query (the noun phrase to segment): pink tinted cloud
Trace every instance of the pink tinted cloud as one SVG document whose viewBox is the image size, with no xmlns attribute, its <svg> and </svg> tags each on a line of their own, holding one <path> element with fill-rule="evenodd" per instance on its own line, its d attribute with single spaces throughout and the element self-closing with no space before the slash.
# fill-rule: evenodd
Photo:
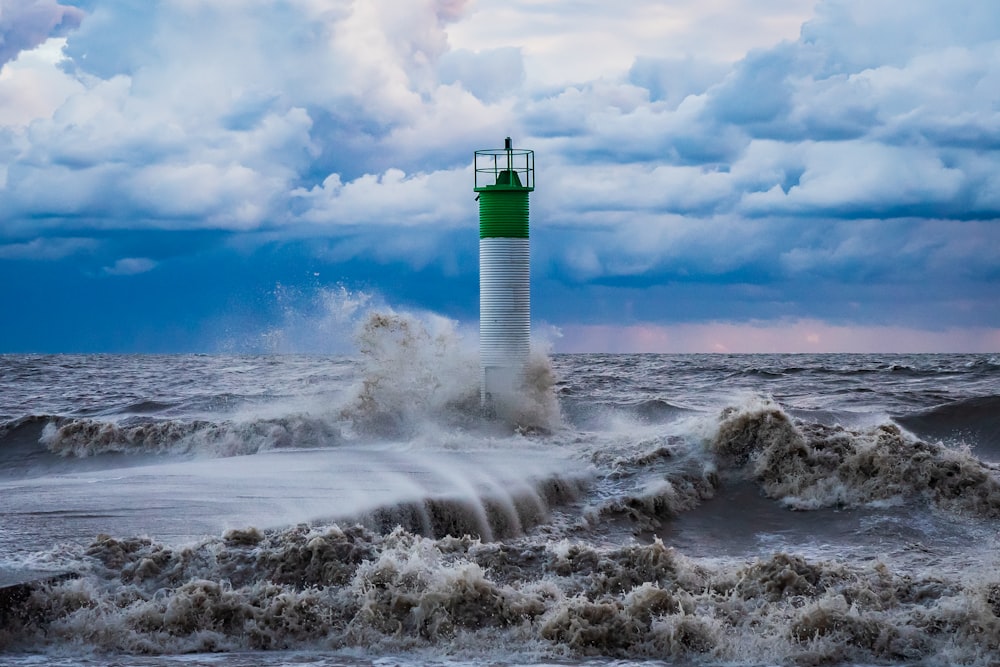
<svg viewBox="0 0 1000 667">
<path fill-rule="evenodd" d="M 75 7 L 61 5 L 53 0 L 7 0 L 0 9 L 0 66 L 7 62 L 16 58 L 21 51 L 31 50 L 53 35 L 61 35 L 79 26 L 85 15 L 83 11 Z"/>
<path fill-rule="evenodd" d="M 562 336 L 555 344 L 555 352 L 565 352 L 758 353 L 820 353 L 843 352 L 867 353 L 976 352 L 1000 352 L 1000 328 L 956 328 L 933 331 L 895 326 L 832 325 L 818 320 L 790 320 L 775 322 L 726 323 L 719 322 L 669 325 L 641 324 L 624 326 L 604 325 L 569 325 L 561 327 Z"/>
</svg>

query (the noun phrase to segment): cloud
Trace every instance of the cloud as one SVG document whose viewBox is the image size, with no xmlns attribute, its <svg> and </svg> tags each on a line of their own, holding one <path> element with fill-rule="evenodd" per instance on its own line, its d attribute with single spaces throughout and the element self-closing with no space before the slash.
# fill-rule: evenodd
<svg viewBox="0 0 1000 667">
<path fill-rule="evenodd" d="M 525 80 L 525 73 L 522 54 L 517 47 L 505 47 L 475 52 L 463 49 L 452 50 L 444 54 L 438 63 L 438 74 L 443 84 L 460 83 L 463 88 L 485 102 L 492 102 L 514 93 Z"/>
<path fill-rule="evenodd" d="M 872 142 L 848 142 L 803 143 L 795 157 L 797 179 L 789 185 L 777 184 L 765 191 L 749 192 L 743 196 L 739 210 L 748 215 L 781 215 L 857 217 L 899 217 L 911 215 L 961 218 L 976 214 L 965 194 L 976 186 L 968 181 L 972 175 L 957 164 L 947 165 L 939 155 L 916 149 L 896 147 Z M 997 210 L 981 212 L 988 218 L 997 217 Z"/>
<path fill-rule="evenodd" d="M 13 60 L 23 51 L 30 51 L 50 37 L 64 35 L 79 25 L 84 16 L 84 12 L 74 7 L 62 5 L 53 0 L 5 0 L 0 10 L 0 67 Z"/>
<path fill-rule="evenodd" d="M 689 97 L 703 94 L 713 85 L 719 83 L 731 68 L 728 64 L 694 58 L 690 56 L 683 58 L 658 58 L 647 56 L 638 56 L 631 65 L 628 74 L 628 82 L 648 90 L 651 102 L 665 102 L 668 108 L 676 109 L 679 104 Z"/>
<path fill-rule="evenodd" d="M 824 74 L 847 71 L 860 71 L 888 65 L 902 66 L 916 57 L 958 45 L 992 43 L 1000 32 L 1000 17 L 991 3 L 978 0 L 957 0 L 946 10 L 933 0 L 915 0 L 903 3 L 898 0 L 874 0 L 860 5 L 850 0 L 825 0 L 816 5 L 815 16 L 802 26 L 800 42 L 828 54 L 820 71 Z"/>
<path fill-rule="evenodd" d="M 20 260 L 51 261 L 60 260 L 79 253 L 93 250 L 99 245 L 96 240 L 88 238 L 55 237 L 53 238 L 37 238 L 24 242 L 4 244 L 0 244 L 0 259 L 7 260 Z"/>
<path fill-rule="evenodd" d="M 471 168 L 408 175 L 400 169 L 391 169 L 380 175 L 367 174 L 346 183 L 341 182 L 339 175 L 331 175 L 323 183 L 308 190 L 300 189 L 291 193 L 304 203 L 303 221 L 324 225 L 363 226 L 371 225 L 404 227 L 421 226 L 442 227 L 464 220 L 467 227 L 474 213 L 472 173 Z"/>
<path fill-rule="evenodd" d="M 104 267 L 103 273 L 114 276 L 127 276 L 139 274 L 150 271 L 156 267 L 157 263 L 149 258 L 139 257 L 118 259 L 112 266 Z"/>
<path fill-rule="evenodd" d="M 523 53 L 527 83 L 532 88 L 563 87 L 589 81 L 616 77 L 629 68 L 637 55 L 683 60 L 692 54 L 699 60 L 730 63 L 740 59 L 751 48 L 768 46 L 797 34 L 800 26 L 814 5 L 814 0 L 764 0 L 754 3 L 707 3 L 696 0 L 682 0 L 666 3 L 655 0 L 634 0 L 626 4 L 563 2 L 538 3 L 531 0 L 479 0 L 465 18 L 448 29 L 449 38 L 455 48 L 477 51 L 513 47 Z"/>
<path fill-rule="evenodd" d="M 81 91 L 84 86 L 56 66 L 63 60 L 61 49 L 65 42 L 65 38 L 53 38 L 33 50 L 22 52 L 19 57 L 0 68 L 0 131 L 10 135 L 22 134 L 28 124 L 39 117 L 50 117 L 72 95 Z M 7 159 L 0 163 L 0 168 L 5 174 Z M 14 148 L 8 143 L 8 151 Z M 4 180 L 0 176 L 0 187 Z M 16 157 L 13 152 L 9 159 Z"/>
<path fill-rule="evenodd" d="M 0 71 L 0 225 L 9 240 L 0 257 L 72 258 L 69 239 L 182 238 L 185 256 L 197 254 L 196 234 L 205 234 L 235 253 L 296 244 L 324 273 L 348 281 L 385 281 L 409 299 L 404 270 L 438 272 L 439 286 L 474 283 L 476 210 L 469 169 L 472 150 L 499 146 L 506 135 L 537 153 L 537 188 L 531 197 L 535 277 L 563 322 L 596 325 L 595 317 L 628 325 L 778 318 L 908 327 L 951 318 L 968 326 L 997 326 L 996 291 L 1000 258 L 1000 118 L 995 93 L 1000 87 L 1000 18 L 989 0 L 960 0 L 948 8 L 933 0 L 762 0 L 759 4 L 638 1 L 624 8 L 601 3 L 431 0 L 386 4 L 340 0 L 133 3 L 97 0 L 44 29 L 27 7 L 54 21 L 62 6 L 50 2 L 22 3 L 19 34 L 34 35 Z M 116 273 L 146 266 L 115 263 L 115 257 L 161 261 L 157 244 L 138 241 L 91 258 L 93 272 Z M 450 295 L 427 292 L 425 305 L 452 304 Z"/>
<path fill-rule="evenodd" d="M 111 2 L 101 3 L 65 44 L 65 61 L 51 64 L 50 71 L 67 70 L 81 87 L 56 109 L 18 120 L 30 130 L 0 138 L 0 150 L 11 155 L 0 194 L 1 218 L 11 222 L 30 216 L 54 227 L 89 220 L 94 226 L 246 229 L 285 223 L 300 186 L 317 184 L 329 177 L 355 178 L 369 171 L 414 167 L 428 173 L 438 170 L 441 159 L 466 162 L 471 139 L 496 126 L 504 113 L 487 107 L 466 89 L 437 80 L 437 62 L 448 49 L 443 25 L 460 17 L 465 3 L 421 1 L 391 8 L 365 3 L 323 3 L 302 1 L 279 6 L 271 3 L 154 3 L 142 7 Z M 0 80 L 0 100 L 14 88 Z"/>
<path fill-rule="evenodd" d="M 607 210 L 611 219 L 633 212 L 694 216 L 881 218 L 920 217 L 991 220 L 1000 210 L 995 159 L 983 150 L 1000 143 L 1000 115 L 993 109 L 992 92 L 1000 81 L 1000 47 L 981 26 L 954 17 L 918 51 L 904 35 L 916 20 L 895 18 L 898 2 L 879 0 L 860 8 L 833 0 L 821 3 L 799 39 L 752 51 L 733 66 L 699 57 L 637 55 L 616 75 L 540 91 L 525 85 L 527 55 L 522 47 L 452 48 L 450 42 L 488 9 L 496 17 L 565 15 L 565 8 L 539 9 L 516 3 L 504 9 L 425 0 L 392 11 L 372 4 L 299 2 L 284 5 L 155 3 L 147 7 L 101 2 L 65 43 L 66 60 L 49 68 L 74 72 L 76 89 L 49 115 L 18 119 L 28 130 L 0 139 L 8 163 L 0 196 L 7 222 L 31 216 L 55 227 L 87 220 L 100 227 L 253 229 L 328 218 L 331 197 L 302 196 L 328 184 L 361 182 L 372 174 L 407 173 L 413 203 L 449 195 L 441 190 L 415 192 L 441 180 L 434 175 L 466 167 L 470 149 L 494 144 L 508 132 L 537 148 L 542 180 L 563 219 L 576 221 Z M 645 35 L 636 9 L 616 19 L 596 10 L 572 26 L 583 37 L 596 22 L 609 20 Z M 684 2 L 676 13 L 652 12 L 668 32 L 703 20 Z M 415 214 L 420 221 L 456 226 L 463 211 L 456 206 L 436 207 L 446 217 Z M 867 48 L 872 26 L 885 24 L 890 34 L 877 48 Z M 367 214 L 358 207 L 358 221 L 385 217 L 378 198 Z M 936 6 L 924 0 L 914 3 L 915 13 L 928 21 Z M 774 2 L 774 16 L 789 16 L 796 3 Z M 971 16 L 982 3 L 965 0 Z M 14 89 L 0 81 L 0 98 Z"/>
</svg>

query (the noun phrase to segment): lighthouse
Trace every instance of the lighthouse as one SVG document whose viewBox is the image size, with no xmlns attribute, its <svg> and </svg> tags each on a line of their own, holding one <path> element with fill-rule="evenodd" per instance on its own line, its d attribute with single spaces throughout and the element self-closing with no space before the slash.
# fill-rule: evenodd
<svg viewBox="0 0 1000 667">
<path fill-rule="evenodd" d="M 477 150 L 474 157 L 475 189 L 479 203 L 480 310 L 480 398 L 484 408 L 492 411 L 509 402 L 509 398 L 521 390 L 530 350 L 530 260 L 529 237 L 529 193 L 534 190 L 534 151 L 514 148 L 508 136 L 503 149 Z"/>
</svg>

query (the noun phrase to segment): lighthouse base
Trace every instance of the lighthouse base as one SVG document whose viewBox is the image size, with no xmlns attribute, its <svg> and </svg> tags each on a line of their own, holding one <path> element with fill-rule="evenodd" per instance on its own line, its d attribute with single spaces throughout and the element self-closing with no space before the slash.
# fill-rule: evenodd
<svg viewBox="0 0 1000 667">
<path fill-rule="evenodd" d="M 504 405 L 511 405 L 514 399 L 523 392 L 523 386 L 524 372 L 523 367 L 497 366 L 487 366 L 482 368 L 480 394 L 482 407 L 487 413 L 495 415 L 499 409 L 502 413 Z"/>
</svg>

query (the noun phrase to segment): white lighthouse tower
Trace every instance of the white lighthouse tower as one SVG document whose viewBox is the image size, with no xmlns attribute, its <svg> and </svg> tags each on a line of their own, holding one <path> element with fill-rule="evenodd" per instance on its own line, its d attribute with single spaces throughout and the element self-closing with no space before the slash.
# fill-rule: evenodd
<svg viewBox="0 0 1000 667">
<path fill-rule="evenodd" d="M 479 201 L 480 261 L 480 335 L 481 403 L 486 409 L 494 409 L 508 397 L 521 390 L 530 350 L 530 290 L 529 193 L 534 190 L 534 155 L 532 150 L 513 149 L 509 136 L 503 148 L 475 151 L 475 189 Z"/>
</svg>

